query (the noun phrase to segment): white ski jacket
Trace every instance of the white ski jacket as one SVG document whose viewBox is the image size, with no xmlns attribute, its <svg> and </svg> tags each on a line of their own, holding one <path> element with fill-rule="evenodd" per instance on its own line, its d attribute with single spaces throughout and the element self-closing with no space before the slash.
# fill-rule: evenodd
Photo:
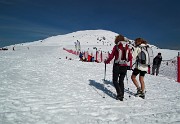
<svg viewBox="0 0 180 124">
<path fill-rule="evenodd" d="M 133 58 L 133 59 L 135 62 L 135 68 L 137 68 L 139 70 L 148 72 L 148 66 L 147 65 L 143 65 L 143 64 L 137 62 L 136 60 L 138 55 L 141 51 L 141 48 L 139 48 L 147 45 L 143 44 L 141 44 L 140 47 L 139 47 L 140 46 L 134 47 L 134 51 L 132 52 Z"/>
</svg>

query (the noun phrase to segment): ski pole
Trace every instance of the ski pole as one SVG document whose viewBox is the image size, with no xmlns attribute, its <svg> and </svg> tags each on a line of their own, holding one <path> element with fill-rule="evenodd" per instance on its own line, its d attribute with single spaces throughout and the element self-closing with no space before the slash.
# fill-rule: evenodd
<svg viewBox="0 0 180 124">
<path fill-rule="evenodd" d="M 127 72 L 126 75 L 127 84 L 128 86 L 128 81 Z M 129 91 L 129 86 L 128 89 Z"/>
<path fill-rule="evenodd" d="M 104 76 L 104 80 L 105 82 L 106 74 L 106 62 L 105 65 L 105 69 Z"/>
<path fill-rule="evenodd" d="M 127 82 L 128 92 L 131 92 L 129 90 L 128 79 L 127 72 L 126 74 L 126 78 Z M 129 99 L 131 97 L 130 93 L 129 95 Z"/>
<path fill-rule="evenodd" d="M 105 84 L 106 72 L 106 64 L 105 62 L 105 66 L 104 77 L 104 93 L 103 98 L 105 98 Z"/>
</svg>

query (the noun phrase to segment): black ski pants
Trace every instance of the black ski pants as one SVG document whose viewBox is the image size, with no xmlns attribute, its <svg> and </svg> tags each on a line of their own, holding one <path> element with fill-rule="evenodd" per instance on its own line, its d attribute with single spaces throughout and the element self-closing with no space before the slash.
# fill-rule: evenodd
<svg viewBox="0 0 180 124">
<path fill-rule="evenodd" d="M 160 74 L 159 73 L 160 64 L 158 65 L 153 65 L 152 68 L 152 73 L 154 76 L 156 70 L 156 75 Z"/>
<path fill-rule="evenodd" d="M 113 65 L 113 83 L 114 85 L 118 96 L 123 96 L 124 98 L 124 79 L 126 75 L 127 71 L 127 67 L 125 66 Z M 119 82 L 118 80 L 119 77 Z"/>
</svg>

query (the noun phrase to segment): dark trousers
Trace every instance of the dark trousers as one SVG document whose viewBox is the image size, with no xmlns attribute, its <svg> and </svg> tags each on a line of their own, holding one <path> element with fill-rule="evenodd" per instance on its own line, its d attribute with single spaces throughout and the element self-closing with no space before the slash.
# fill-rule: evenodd
<svg viewBox="0 0 180 124">
<path fill-rule="evenodd" d="M 114 65 L 113 68 L 113 83 L 114 85 L 118 96 L 124 96 L 124 79 L 126 75 L 127 71 L 127 67 L 125 66 Z M 119 82 L 118 80 L 119 77 Z"/>
<path fill-rule="evenodd" d="M 160 65 L 153 65 L 152 68 L 152 73 L 154 76 L 156 70 L 156 75 L 160 74 L 159 73 L 159 71 Z"/>
</svg>

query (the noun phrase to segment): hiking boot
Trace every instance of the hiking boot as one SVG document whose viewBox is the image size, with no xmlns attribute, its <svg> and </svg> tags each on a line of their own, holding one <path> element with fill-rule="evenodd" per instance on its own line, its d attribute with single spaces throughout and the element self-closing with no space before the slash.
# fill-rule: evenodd
<svg viewBox="0 0 180 124">
<path fill-rule="evenodd" d="M 117 94 L 116 100 L 124 101 L 123 100 L 124 97 L 119 95 L 118 95 Z"/>
<path fill-rule="evenodd" d="M 137 88 L 137 94 L 136 92 L 135 96 L 139 96 L 142 92 L 140 88 Z"/>
<path fill-rule="evenodd" d="M 144 92 L 140 92 L 142 93 L 138 96 L 141 97 L 143 99 L 145 99 L 145 93 Z"/>
</svg>

